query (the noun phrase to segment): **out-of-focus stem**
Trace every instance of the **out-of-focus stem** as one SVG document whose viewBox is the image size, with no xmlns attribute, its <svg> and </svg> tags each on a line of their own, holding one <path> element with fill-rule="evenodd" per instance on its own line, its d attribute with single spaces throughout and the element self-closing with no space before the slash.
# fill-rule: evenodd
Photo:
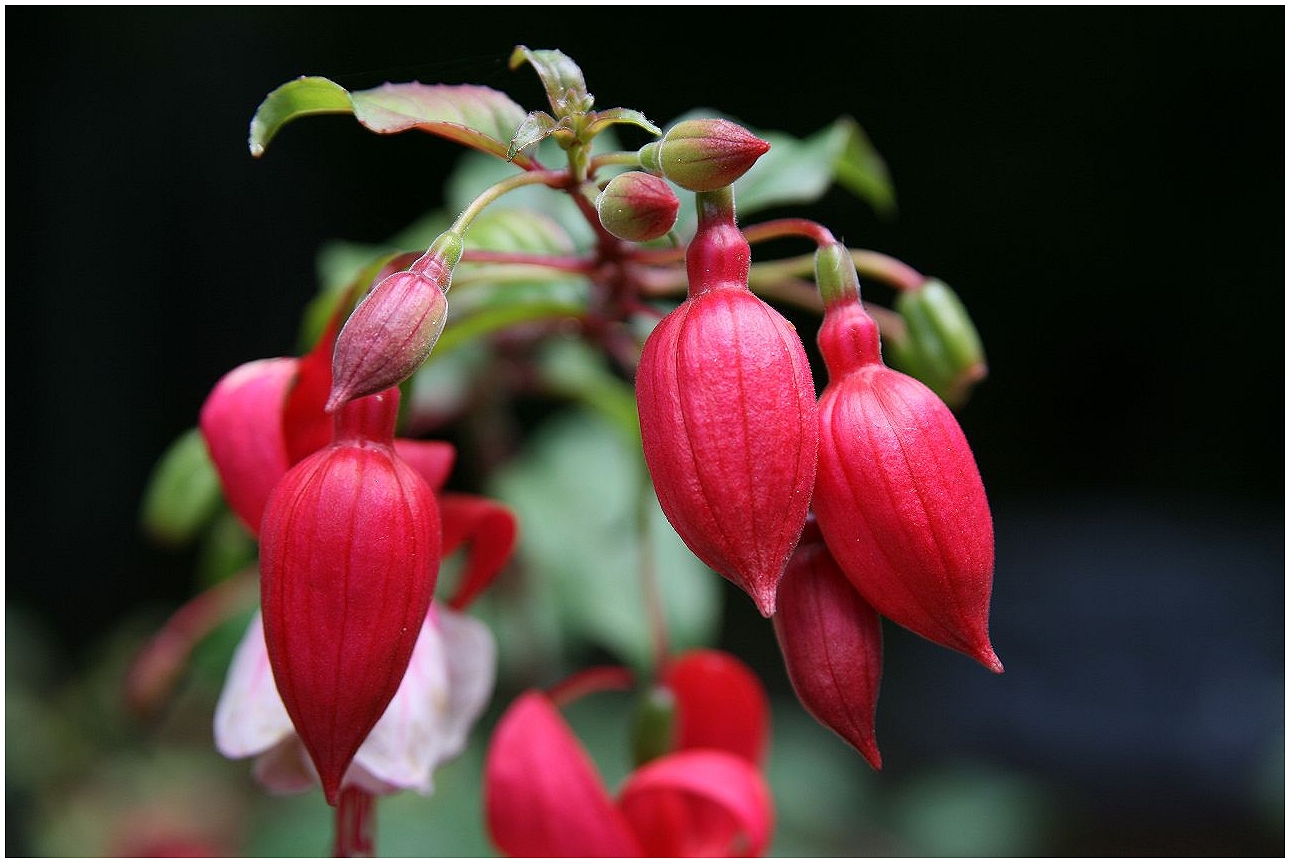
<svg viewBox="0 0 1290 863">
<path fill-rule="evenodd" d="M 471 223 L 488 205 L 506 193 L 523 186 L 541 184 L 553 188 L 563 188 L 570 183 L 569 171 L 557 170 L 537 170 L 512 175 L 498 182 L 481 193 L 460 213 L 450 228 L 450 232 L 463 236 Z"/>
<path fill-rule="evenodd" d="M 375 799 L 369 792 L 351 785 L 342 788 L 335 812 L 335 837 L 333 857 L 372 857 L 375 853 Z"/>
</svg>

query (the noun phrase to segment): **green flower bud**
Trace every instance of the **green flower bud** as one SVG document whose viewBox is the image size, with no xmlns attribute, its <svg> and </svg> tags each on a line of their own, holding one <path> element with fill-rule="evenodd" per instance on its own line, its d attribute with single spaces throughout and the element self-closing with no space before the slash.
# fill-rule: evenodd
<svg viewBox="0 0 1290 863">
<path fill-rule="evenodd" d="M 985 377 L 987 370 L 982 343 L 977 331 L 960 299 L 945 283 L 931 278 L 919 289 L 899 293 L 894 304 L 907 325 L 908 333 L 895 359 L 926 384 L 951 406 L 961 405 L 966 399 L 973 385 Z"/>
<path fill-rule="evenodd" d="M 739 125 L 723 119 L 701 119 L 681 122 L 669 130 L 661 140 L 646 145 L 639 152 L 642 165 L 646 170 L 658 172 L 681 187 L 694 192 L 712 191 L 730 185 L 742 176 L 770 147 L 769 143 L 758 138 Z"/>
<path fill-rule="evenodd" d="M 668 183 L 658 177 L 639 171 L 630 171 L 614 177 L 596 199 L 596 207 L 603 226 L 613 235 L 626 241 L 643 242 L 656 239 L 667 234 L 675 224 L 681 203 Z"/>
</svg>

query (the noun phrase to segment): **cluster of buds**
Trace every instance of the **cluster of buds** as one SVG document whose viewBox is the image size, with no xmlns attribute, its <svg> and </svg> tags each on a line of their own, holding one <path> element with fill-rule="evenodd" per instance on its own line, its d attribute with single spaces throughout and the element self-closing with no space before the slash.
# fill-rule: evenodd
<svg viewBox="0 0 1290 863">
<path fill-rule="evenodd" d="M 872 727 L 882 660 L 879 614 L 940 645 L 965 653 L 995 672 L 1003 670 L 988 637 L 988 609 L 993 569 L 993 529 L 980 474 L 962 431 L 946 403 L 920 381 L 884 365 L 877 326 L 860 301 L 858 275 L 847 248 L 834 241 L 820 245 L 815 274 L 826 307 L 818 341 L 830 378 L 817 403 L 804 348 L 792 325 L 748 290 L 749 248 L 736 226 L 729 191 L 699 193 L 699 228 L 687 252 L 689 298 L 659 324 L 644 347 L 636 383 L 644 453 L 663 511 L 697 557 L 746 591 L 764 616 L 775 616 L 775 627 L 792 682 L 807 710 L 857 748 L 876 769 L 881 762 Z M 936 326 L 925 317 L 914 328 L 925 355 L 931 356 Z"/>
<path fill-rule="evenodd" d="M 490 88 L 390 84 L 352 95 L 324 79 L 300 79 L 274 92 L 251 125 L 254 153 L 293 115 L 349 109 L 376 132 L 420 128 L 505 159 L 521 171 L 482 191 L 418 259 L 395 258 L 343 323 L 346 299 L 308 355 L 248 362 L 220 380 L 202 407 L 199 429 L 231 510 L 259 544 L 259 609 L 235 654 L 215 715 L 215 744 L 229 758 L 255 757 L 257 777 L 273 791 L 297 791 L 319 785 L 337 812 L 337 853 L 369 853 L 371 797 L 407 788 L 430 793 L 434 767 L 462 750 L 493 689 L 497 652 L 489 629 L 463 612 L 508 561 L 518 537 L 515 516 L 490 499 L 444 491 L 456 452 L 446 443 L 397 437 L 401 388 L 426 360 L 448 322 L 448 293 L 471 220 L 503 193 L 538 184 L 572 195 L 596 238 L 587 254 L 480 249 L 470 266 L 547 267 L 592 281 L 586 304 L 481 305 L 469 335 L 530 323 L 518 340 L 575 327 L 633 376 L 642 452 L 662 511 L 693 555 L 744 591 L 774 629 L 791 682 L 805 708 L 880 768 L 874 720 L 882 667 L 882 617 L 1001 672 L 987 632 L 994 552 L 991 516 L 976 463 L 950 408 L 985 371 L 980 342 L 952 291 L 905 268 L 888 341 L 893 360 L 917 379 L 884 364 L 878 325 L 860 301 L 856 259 L 821 226 L 792 219 L 747 236 L 736 223 L 733 185 L 768 151 L 770 144 L 728 119 L 685 120 L 637 151 L 592 156 L 592 137 L 612 122 L 631 123 L 661 133 L 637 111 L 595 111 L 580 70 L 563 54 L 519 47 L 511 60 L 537 68 L 554 113 L 528 112 Z M 648 600 L 657 664 L 636 727 L 636 769 L 613 795 L 558 710 L 575 694 L 631 677 L 622 669 L 589 671 L 550 691 L 528 689 L 503 713 L 489 747 L 484 777 L 487 829 L 498 850 L 517 856 L 717 856 L 762 854 L 770 843 L 774 810 L 763 773 L 768 733 L 767 696 L 749 668 L 714 649 L 671 655 L 656 594 Z M 821 393 L 795 326 L 750 288 L 751 239 L 805 233 L 816 241 L 815 276 L 824 307 L 817 343 L 829 378 Z M 636 356 L 628 335 L 653 291 L 680 290 L 688 295 L 653 327 Z M 678 188 L 696 195 L 697 225 L 687 247 L 655 243 L 677 230 Z M 461 547 L 467 557 L 451 598 L 436 596 L 441 561 Z M 546 169 L 534 147 L 548 137 L 568 152 L 568 170 Z M 597 174 L 606 165 L 631 166 L 605 182 Z M 804 258 L 787 278 L 798 285 L 810 267 Z"/>
</svg>

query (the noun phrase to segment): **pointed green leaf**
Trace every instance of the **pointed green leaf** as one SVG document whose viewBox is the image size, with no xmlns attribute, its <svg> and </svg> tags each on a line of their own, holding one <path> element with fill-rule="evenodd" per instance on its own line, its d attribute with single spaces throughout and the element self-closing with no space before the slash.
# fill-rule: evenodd
<svg viewBox="0 0 1290 863">
<path fill-rule="evenodd" d="M 552 111 L 559 120 L 574 114 L 584 113 L 592 109 L 594 98 L 587 90 L 582 71 L 572 59 L 558 50 L 531 50 L 521 44 L 515 48 L 510 59 L 510 67 L 513 71 L 526 61 L 533 66 L 544 86 Z"/>
<path fill-rule="evenodd" d="M 653 135 L 658 136 L 662 134 L 661 129 L 650 121 L 642 112 L 631 109 L 615 108 L 596 112 L 592 116 L 592 120 L 588 128 L 588 135 L 598 134 L 604 127 L 616 123 L 636 125 L 644 129 Z"/>
<path fill-rule="evenodd" d="M 270 141 L 283 125 L 301 116 L 321 114 L 351 113 L 353 109 L 349 93 L 339 85 L 323 77 L 309 77 L 303 76 L 279 87 L 270 93 L 260 105 L 251 121 L 249 139 L 250 153 L 255 157 L 261 156 Z"/>
<path fill-rule="evenodd" d="M 834 181 L 834 164 L 844 151 L 848 137 L 847 129 L 834 124 L 805 139 L 798 139 L 781 132 L 756 132 L 772 146 L 735 185 L 736 200 L 741 213 L 773 206 L 810 203 L 822 197 Z"/>
<path fill-rule="evenodd" d="M 192 428 L 175 440 L 166 450 L 155 467 L 144 496 L 141 518 L 144 527 L 153 538 L 162 543 L 180 545 L 188 542 L 215 514 L 222 498 L 218 477 L 198 428 Z"/>
<path fill-rule="evenodd" d="M 507 157 L 507 144 L 526 117 L 523 109 L 503 93 L 482 85 L 427 85 L 414 82 L 402 84 L 389 84 L 352 94 L 354 113 L 361 124 L 375 132 L 389 134 L 418 129 L 503 158 Z"/>
<path fill-rule="evenodd" d="M 896 203 L 894 187 L 886 164 L 858 123 L 849 117 L 842 117 L 836 123 L 848 130 L 848 137 L 843 151 L 834 164 L 838 183 L 870 204 L 881 217 L 889 218 L 895 215 Z"/>
</svg>

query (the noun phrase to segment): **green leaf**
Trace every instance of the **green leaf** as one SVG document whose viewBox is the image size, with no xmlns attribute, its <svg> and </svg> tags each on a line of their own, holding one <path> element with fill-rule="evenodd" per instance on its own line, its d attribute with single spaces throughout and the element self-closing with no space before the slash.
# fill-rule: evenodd
<svg viewBox="0 0 1290 863">
<path fill-rule="evenodd" d="M 894 188 L 885 162 L 857 122 L 848 117 L 837 120 L 837 125 L 847 128 L 848 137 L 843 151 L 834 164 L 838 183 L 870 204 L 881 217 L 890 218 L 896 214 L 896 201 Z"/>
<path fill-rule="evenodd" d="M 580 645 L 598 645 L 640 669 L 649 668 L 653 653 L 648 614 L 641 585 L 642 537 L 649 543 L 647 559 L 658 584 L 673 650 L 710 643 L 717 630 L 722 590 L 719 578 L 691 554 L 666 521 L 648 485 L 641 452 L 604 418 L 581 411 L 572 411 L 547 422 L 531 439 L 524 454 L 495 475 L 491 493 L 516 509 L 521 525 L 520 551 L 533 603 L 558 610 L 563 629 Z"/>
<path fill-rule="evenodd" d="M 773 206 L 810 203 L 822 198 L 834 181 L 834 165 L 845 149 L 848 137 L 848 129 L 835 124 L 803 140 L 778 132 L 755 132 L 771 144 L 771 148 L 735 185 L 736 202 L 742 213 Z"/>
<path fill-rule="evenodd" d="M 429 85 L 414 82 L 401 84 L 385 84 L 378 88 L 352 93 L 354 116 L 366 127 L 383 135 L 418 129 L 506 159 L 508 143 L 525 119 L 525 111 L 504 93 L 479 85 Z"/>
<path fill-rule="evenodd" d="M 323 114 L 351 113 L 353 109 L 349 92 L 327 78 L 302 76 L 277 88 L 268 95 L 258 108 L 250 123 L 249 146 L 252 156 L 261 157 L 270 141 L 285 124 L 301 116 Z"/>
<path fill-rule="evenodd" d="M 589 111 L 594 103 L 594 98 L 587 90 L 582 71 L 572 59 L 558 50 L 532 50 L 520 44 L 514 49 L 509 64 L 512 70 L 516 69 L 526 61 L 533 66 L 544 86 L 549 103 L 556 117 L 560 119 Z"/>
<path fill-rule="evenodd" d="M 640 446 L 640 430 L 634 389 L 631 385 L 608 370 L 601 355 L 579 338 L 563 338 L 548 343 L 537 361 L 543 379 L 552 391 L 576 399 L 611 422 L 631 445 Z"/>
<path fill-rule="evenodd" d="M 662 135 L 661 129 L 651 122 L 642 112 L 630 109 L 620 108 L 615 108 L 597 112 L 592 115 L 588 131 L 589 136 L 598 134 L 603 128 L 615 123 L 635 125 L 644 129 L 654 136 Z"/>
<path fill-rule="evenodd" d="M 198 428 L 192 428 L 185 432 L 168 447 L 156 465 L 144 495 L 141 517 L 144 528 L 157 541 L 171 545 L 184 545 L 214 517 L 222 498 L 219 480 Z"/>
<path fill-rule="evenodd" d="M 539 111 L 534 111 L 529 114 L 518 127 L 508 145 L 507 158 L 512 161 L 518 153 L 528 147 L 534 146 L 552 135 L 557 130 L 557 123 L 549 114 Z"/>
</svg>

